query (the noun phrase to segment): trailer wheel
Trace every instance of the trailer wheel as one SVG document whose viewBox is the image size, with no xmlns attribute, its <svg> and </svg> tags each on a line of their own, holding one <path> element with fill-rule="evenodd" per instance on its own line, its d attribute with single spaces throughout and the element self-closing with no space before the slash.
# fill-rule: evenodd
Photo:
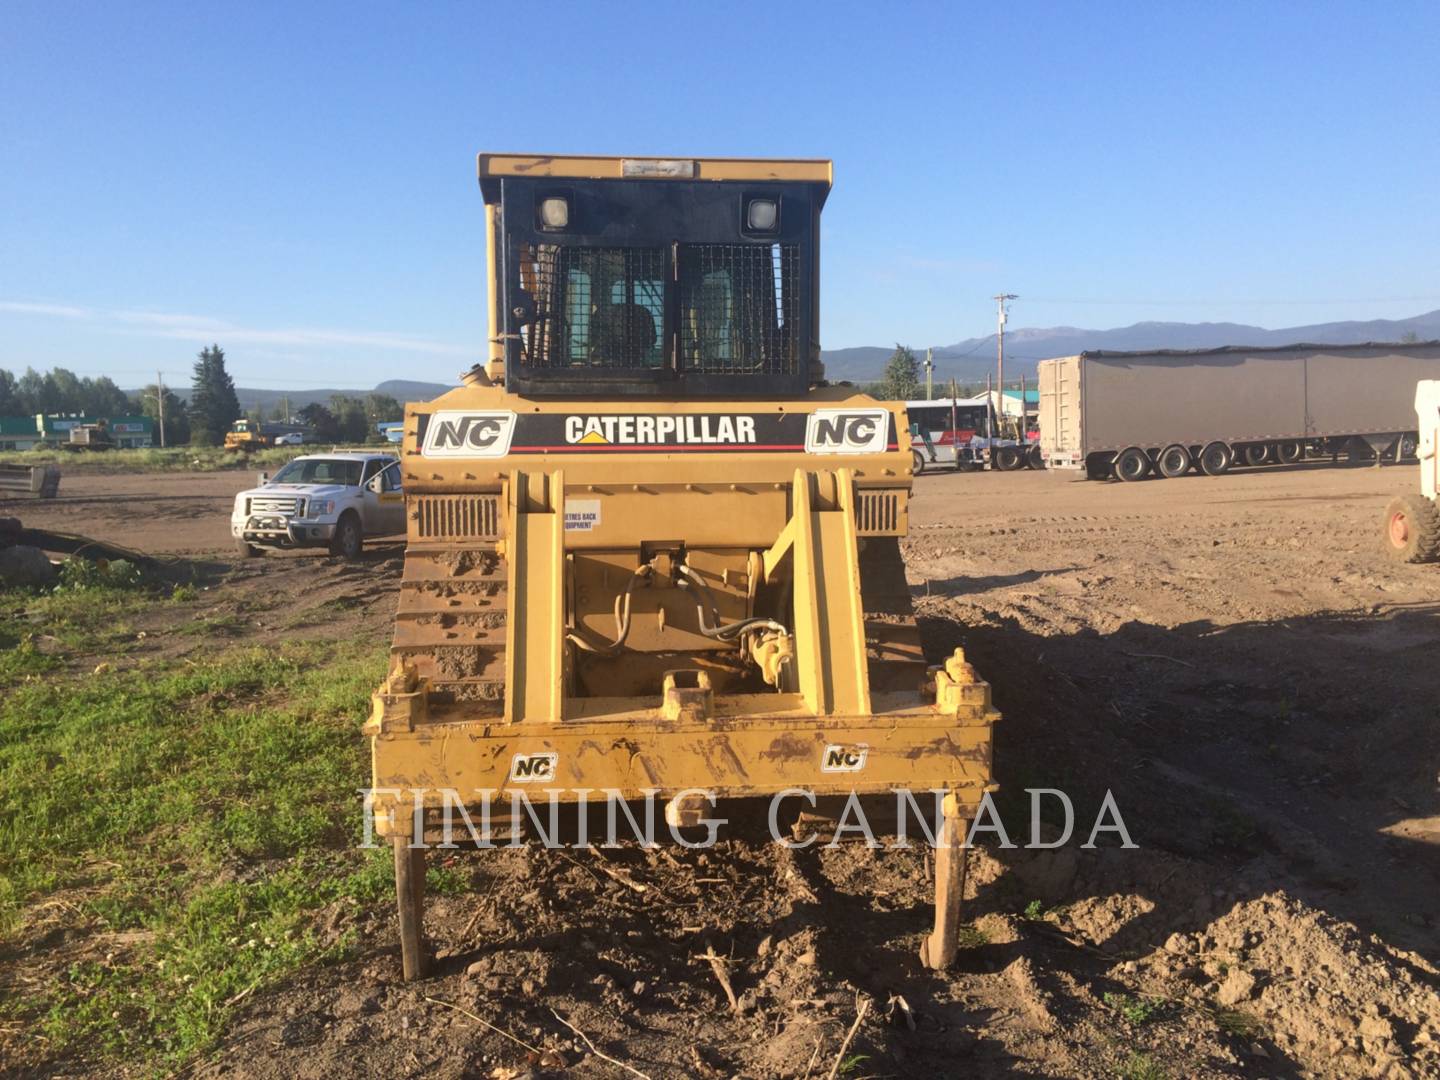
<svg viewBox="0 0 1440 1080">
<path fill-rule="evenodd" d="M 1117 478 L 1124 482 L 1135 482 L 1145 479 L 1151 472 L 1152 464 L 1148 455 L 1139 447 L 1130 447 L 1120 452 L 1116 457 L 1113 468 Z"/>
<path fill-rule="evenodd" d="M 1201 471 L 1210 476 L 1221 476 L 1228 472 L 1234 462 L 1234 454 L 1231 448 L 1226 444 L 1217 441 L 1208 444 L 1202 449 L 1199 460 Z"/>
<path fill-rule="evenodd" d="M 1270 444 L 1260 443 L 1245 445 L 1241 451 L 1242 458 L 1246 465 L 1256 467 L 1268 463 L 1272 457 Z"/>
<path fill-rule="evenodd" d="M 1386 510 L 1384 540 L 1386 551 L 1397 561 L 1407 563 L 1421 563 L 1433 561 L 1440 556 L 1440 514 L 1434 502 L 1416 494 L 1393 498 Z"/>
<path fill-rule="evenodd" d="M 912 464 L 913 474 L 917 476 L 923 474 L 926 463 L 924 456 L 920 451 L 912 449 Z"/>
<path fill-rule="evenodd" d="M 1158 456 L 1156 463 L 1160 475 L 1166 478 L 1173 478 L 1181 476 L 1188 472 L 1193 464 L 1193 458 L 1188 448 L 1179 444 L 1172 444 L 1164 449 Z"/>
<path fill-rule="evenodd" d="M 1276 444 L 1275 450 L 1278 461 L 1283 464 L 1294 464 L 1302 459 L 1304 451 L 1303 443 L 1296 441 L 1287 441 Z"/>
<path fill-rule="evenodd" d="M 1024 458 L 1020 448 L 1013 446 L 1001 446 L 994 449 L 994 458 L 995 468 L 1000 471 L 1013 471 L 1021 468 L 1024 463 Z"/>
<path fill-rule="evenodd" d="M 1037 443 L 1029 447 L 1025 455 L 1025 464 L 1027 468 L 1034 470 L 1043 470 L 1045 466 L 1043 454 L 1041 448 Z"/>
</svg>

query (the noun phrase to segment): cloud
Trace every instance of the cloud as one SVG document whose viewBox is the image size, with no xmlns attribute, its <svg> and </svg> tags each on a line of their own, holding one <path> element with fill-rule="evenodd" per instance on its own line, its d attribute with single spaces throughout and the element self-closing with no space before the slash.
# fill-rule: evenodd
<svg viewBox="0 0 1440 1080">
<path fill-rule="evenodd" d="M 472 356 L 475 348 L 390 332 L 306 327 L 272 328 L 245 326 L 211 316 L 139 310 L 96 310 L 66 305 L 0 301 L 0 311 L 70 319 L 88 319 L 108 323 L 111 330 L 118 333 L 205 343 L 222 339 L 224 344 L 241 343 L 312 349 L 323 349 L 345 346 L 449 356 Z"/>
<path fill-rule="evenodd" d="M 85 308 L 63 305 L 9 301 L 0 301 L 0 311 L 22 314 L 36 315 L 70 319 L 88 319 L 93 317 L 93 312 Z"/>
</svg>

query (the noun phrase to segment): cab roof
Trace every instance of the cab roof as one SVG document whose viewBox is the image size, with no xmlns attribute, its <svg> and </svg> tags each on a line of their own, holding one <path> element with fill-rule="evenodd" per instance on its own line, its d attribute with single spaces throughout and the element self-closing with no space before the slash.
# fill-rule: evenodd
<svg viewBox="0 0 1440 1080">
<path fill-rule="evenodd" d="M 827 190 L 833 183 L 833 162 L 828 159 L 696 158 L 686 157 L 617 157 L 574 155 L 534 155 L 481 153 L 478 157 L 479 179 L 516 176 L 585 179 L 650 179 L 773 182 L 794 181 L 824 184 Z"/>
</svg>

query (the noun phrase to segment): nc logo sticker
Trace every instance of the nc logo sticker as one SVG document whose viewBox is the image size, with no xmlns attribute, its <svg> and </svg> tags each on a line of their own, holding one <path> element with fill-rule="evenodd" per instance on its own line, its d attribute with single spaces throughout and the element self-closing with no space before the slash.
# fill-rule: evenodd
<svg viewBox="0 0 1440 1080">
<path fill-rule="evenodd" d="M 443 410 L 435 413 L 430 417 L 422 450 L 423 456 L 471 458 L 478 457 L 501 457 L 509 453 L 516 417 L 513 411 L 490 411 L 472 412 Z"/>
<path fill-rule="evenodd" d="M 886 409 L 820 409 L 809 415 L 807 422 L 805 452 L 816 454 L 863 454 L 882 453 L 887 449 L 890 414 Z"/>
<path fill-rule="evenodd" d="M 518 783 L 547 782 L 555 779 L 557 770 L 558 752 L 544 752 L 543 753 L 515 754 L 512 759 L 509 775 L 510 781 Z"/>
<path fill-rule="evenodd" d="M 863 770 L 868 756 L 868 745 L 864 744 L 845 745 L 833 744 L 825 746 L 822 756 L 821 771 L 829 773 L 842 772 L 857 772 Z"/>
</svg>

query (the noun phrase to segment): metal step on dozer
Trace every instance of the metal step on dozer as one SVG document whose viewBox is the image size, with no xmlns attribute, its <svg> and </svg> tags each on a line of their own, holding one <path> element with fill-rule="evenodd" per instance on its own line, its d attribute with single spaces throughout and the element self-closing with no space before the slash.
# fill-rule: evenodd
<svg viewBox="0 0 1440 1080">
<path fill-rule="evenodd" d="M 958 650 L 939 667 L 927 667 L 897 545 L 906 530 L 912 459 L 903 408 L 824 381 L 818 346 L 819 217 L 832 181 L 828 160 L 672 159 L 481 155 L 488 261 L 489 355 L 455 391 L 407 409 L 402 460 L 409 538 L 388 677 L 372 700 L 374 829 L 393 845 L 405 978 L 424 974 L 424 854 L 448 801 L 487 815 L 520 791 L 537 800 L 661 799 L 670 826 L 691 825 L 713 798 L 755 801 L 795 788 L 830 798 L 944 791 L 935 862 L 935 925 L 920 951 L 928 967 L 946 967 L 956 954 L 967 827 L 991 782 L 991 692 Z"/>
</svg>

